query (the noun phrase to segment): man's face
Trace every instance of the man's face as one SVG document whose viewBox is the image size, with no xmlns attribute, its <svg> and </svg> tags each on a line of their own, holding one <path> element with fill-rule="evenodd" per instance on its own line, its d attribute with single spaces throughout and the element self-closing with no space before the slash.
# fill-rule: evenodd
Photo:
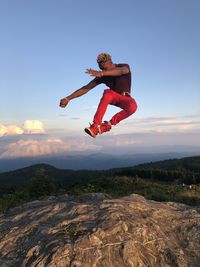
<svg viewBox="0 0 200 267">
<path fill-rule="evenodd" d="M 106 70 L 108 66 L 108 61 L 106 62 L 98 62 L 99 68 L 102 70 Z"/>
</svg>

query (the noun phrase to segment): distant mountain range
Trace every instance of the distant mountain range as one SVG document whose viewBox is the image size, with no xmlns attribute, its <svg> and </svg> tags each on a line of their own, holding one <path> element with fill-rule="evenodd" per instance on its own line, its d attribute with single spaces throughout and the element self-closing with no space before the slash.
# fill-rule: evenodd
<svg viewBox="0 0 200 267">
<path fill-rule="evenodd" d="M 163 160 L 170 159 L 178 159 L 183 157 L 194 156 L 199 155 L 195 153 L 187 153 L 181 152 L 179 153 L 158 153 L 124 154 L 114 154 L 100 153 L 78 154 L 55 156 L 32 157 L 24 158 L 4 159 L 0 159 L 0 173 L 14 170 L 30 166 L 36 164 L 49 164 L 57 168 L 64 169 L 83 170 L 81 169 L 96 170 L 105 170 L 113 168 L 117 168 L 133 166 L 143 163 Z"/>
<path fill-rule="evenodd" d="M 180 174 L 187 173 L 192 177 L 192 173 L 200 174 L 200 156 L 195 156 L 193 157 L 185 157 L 177 159 L 171 159 L 156 161 L 153 162 L 152 159 L 148 163 L 138 164 L 130 164 L 125 167 L 113 167 L 106 170 L 96 170 L 98 169 L 89 170 L 85 169 L 75 170 L 67 168 L 63 169 L 47 164 L 36 164 L 26 167 L 11 171 L 0 173 L 0 187 L 4 185 L 9 186 L 24 186 L 30 178 L 36 175 L 37 171 L 41 169 L 45 170 L 46 175 L 55 179 L 61 184 L 66 183 L 70 184 L 88 179 L 100 177 L 104 176 L 123 175 L 131 176 L 140 175 L 142 171 L 147 173 L 149 178 L 150 178 L 152 170 L 168 171 L 172 171 L 180 172 Z M 107 156 L 107 160 L 111 160 L 111 158 Z M 161 180 L 163 179 L 161 176 Z M 174 173 L 171 174 L 174 175 Z"/>
</svg>

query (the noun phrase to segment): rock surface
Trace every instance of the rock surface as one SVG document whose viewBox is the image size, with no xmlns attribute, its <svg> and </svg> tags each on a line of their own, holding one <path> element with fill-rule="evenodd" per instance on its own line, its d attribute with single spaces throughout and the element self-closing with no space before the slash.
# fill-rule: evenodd
<svg viewBox="0 0 200 267">
<path fill-rule="evenodd" d="M 110 199 L 102 194 L 91 194 L 81 198 L 73 198 L 68 196 L 56 197 L 52 197 L 45 201 L 36 201 L 25 204 L 0 215 L 0 267 L 26 267 L 41 267 L 45 266 L 52 267 L 139 267 L 173 267 L 195 267 L 200 266 L 200 215 L 198 211 L 182 204 L 172 203 L 163 203 L 147 200 L 141 196 L 133 194 L 127 197 L 116 199 Z"/>
</svg>

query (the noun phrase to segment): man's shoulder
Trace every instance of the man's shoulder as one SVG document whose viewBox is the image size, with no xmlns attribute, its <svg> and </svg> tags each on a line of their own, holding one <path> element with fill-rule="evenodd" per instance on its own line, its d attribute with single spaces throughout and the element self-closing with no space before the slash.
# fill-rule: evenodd
<svg viewBox="0 0 200 267">
<path fill-rule="evenodd" d="M 130 72 L 130 68 L 129 64 L 125 63 L 120 63 L 115 65 L 117 65 L 117 67 L 127 67 L 129 70 Z"/>
<path fill-rule="evenodd" d="M 118 67 L 122 67 L 126 66 L 129 67 L 129 64 L 125 63 L 120 63 L 116 64 L 117 66 Z"/>
<path fill-rule="evenodd" d="M 120 63 L 115 65 L 117 65 L 117 67 L 127 67 L 129 69 L 129 73 L 131 73 L 131 70 L 129 64 L 125 63 Z"/>
</svg>

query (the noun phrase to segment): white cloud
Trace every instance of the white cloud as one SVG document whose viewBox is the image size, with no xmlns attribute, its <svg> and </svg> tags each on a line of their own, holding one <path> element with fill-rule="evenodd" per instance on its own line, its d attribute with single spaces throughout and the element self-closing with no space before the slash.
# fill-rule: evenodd
<svg viewBox="0 0 200 267">
<path fill-rule="evenodd" d="M 166 117 L 155 117 L 133 118 L 133 119 L 126 121 L 126 119 L 123 123 L 123 128 L 120 128 L 119 131 L 121 133 L 127 133 L 131 131 L 134 132 L 180 132 L 195 131 L 200 130 L 200 116 L 198 115 L 190 115 L 192 116 L 188 116 Z"/>
<path fill-rule="evenodd" d="M 23 125 L 24 126 L 10 125 L 6 125 L 0 124 L 0 137 L 7 136 L 15 135 L 30 134 L 38 134 L 45 133 L 44 127 L 42 122 L 38 120 L 26 120 Z"/>
<path fill-rule="evenodd" d="M 45 131 L 43 125 L 43 123 L 41 121 L 37 120 L 27 120 L 24 122 L 23 129 L 24 127 L 24 132 L 29 134 L 33 134 L 44 133 Z"/>
<path fill-rule="evenodd" d="M 7 126 L 0 124 L 0 137 L 4 136 L 13 135 L 19 135 L 24 133 L 24 130 L 18 126 L 14 125 L 9 125 Z"/>
<path fill-rule="evenodd" d="M 48 155 L 57 154 L 62 154 L 66 153 L 70 151 L 77 151 L 94 150 L 98 150 L 101 148 L 100 147 L 91 143 L 86 142 L 82 141 L 77 142 L 77 140 L 72 140 L 64 141 L 58 138 L 50 138 L 46 140 L 36 140 L 32 139 L 26 140 L 21 140 L 9 144 L 4 147 L 4 151 L 0 154 L 0 158 L 7 158 L 28 157 L 32 157 Z"/>
</svg>

